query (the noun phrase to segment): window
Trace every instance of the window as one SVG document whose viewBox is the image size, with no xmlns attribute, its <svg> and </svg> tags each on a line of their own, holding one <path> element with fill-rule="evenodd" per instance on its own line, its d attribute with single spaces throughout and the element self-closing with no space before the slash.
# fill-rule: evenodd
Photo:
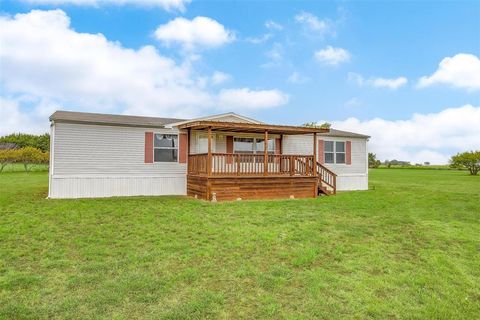
<svg viewBox="0 0 480 320">
<path fill-rule="evenodd" d="M 245 153 L 250 154 L 254 153 L 263 154 L 264 150 L 264 139 L 258 138 L 240 138 L 234 137 L 234 153 Z M 267 153 L 273 154 L 275 150 L 275 139 L 268 139 Z"/>
<path fill-rule="evenodd" d="M 263 153 L 264 151 L 264 145 L 265 139 L 255 139 L 256 141 L 256 152 L 259 153 Z M 275 140 L 273 139 L 269 139 L 267 143 L 267 153 L 272 154 L 274 154 L 275 150 Z"/>
<path fill-rule="evenodd" d="M 177 162 L 178 158 L 178 136 L 169 134 L 154 134 L 154 162 Z"/>
<path fill-rule="evenodd" d="M 337 141 L 336 142 L 332 141 L 325 141 L 324 147 L 324 151 L 325 163 L 330 163 L 345 164 L 346 155 L 345 148 L 345 142 Z"/>
<path fill-rule="evenodd" d="M 236 138 L 235 136 L 234 141 L 234 153 L 254 153 L 255 149 L 254 148 L 254 140 L 256 139 L 250 138 Z"/>
<path fill-rule="evenodd" d="M 341 142 L 337 141 L 336 143 L 335 141 L 335 162 L 341 164 L 345 164 L 346 155 L 345 152 L 345 142 Z"/>
</svg>

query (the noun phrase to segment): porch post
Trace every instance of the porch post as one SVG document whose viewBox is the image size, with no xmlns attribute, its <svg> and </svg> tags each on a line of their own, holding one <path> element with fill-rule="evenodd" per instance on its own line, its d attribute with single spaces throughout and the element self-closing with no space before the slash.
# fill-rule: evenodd
<svg viewBox="0 0 480 320">
<path fill-rule="evenodd" d="M 212 128 L 210 125 L 208 128 L 208 146 L 207 165 L 207 175 L 210 176 L 212 172 L 212 151 L 211 153 L 212 145 Z"/>
<path fill-rule="evenodd" d="M 316 176 L 317 174 L 317 134 L 318 133 L 314 132 L 313 137 L 313 175 Z"/>
<path fill-rule="evenodd" d="M 190 171 L 190 144 L 191 134 L 191 130 L 189 127 L 187 130 L 187 149 L 186 153 L 187 161 L 187 173 L 191 172 Z"/>
<path fill-rule="evenodd" d="M 267 176 L 268 174 L 268 157 L 267 159 L 268 153 L 268 132 L 269 131 L 265 130 L 264 137 L 264 176 Z"/>
<path fill-rule="evenodd" d="M 280 146 L 279 155 L 280 153 L 279 162 L 279 170 L 280 174 L 282 174 L 284 170 L 283 167 L 283 159 L 281 155 L 283 155 L 283 134 L 281 134 L 280 137 Z"/>
</svg>

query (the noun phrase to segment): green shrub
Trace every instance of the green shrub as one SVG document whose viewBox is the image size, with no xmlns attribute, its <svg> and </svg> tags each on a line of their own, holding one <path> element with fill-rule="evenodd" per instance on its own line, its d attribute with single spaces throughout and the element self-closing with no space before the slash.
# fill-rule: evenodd
<svg viewBox="0 0 480 320">
<path fill-rule="evenodd" d="M 32 147 L 26 147 L 24 148 L 18 149 L 0 150 L 0 173 L 9 164 L 23 164 L 24 168 L 27 172 L 31 170 L 32 166 L 42 164 L 49 164 L 49 152 L 44 152 L 39 149 Z"/>
<path fill-rule="evenodd" d="M 12 149 L 9 149 L 5 150 L 0 150 L 0 172 L 2 172 L 7 165 L 10 164 L 15 163 L 16 155 L 16 150 Z"/>
</svg>

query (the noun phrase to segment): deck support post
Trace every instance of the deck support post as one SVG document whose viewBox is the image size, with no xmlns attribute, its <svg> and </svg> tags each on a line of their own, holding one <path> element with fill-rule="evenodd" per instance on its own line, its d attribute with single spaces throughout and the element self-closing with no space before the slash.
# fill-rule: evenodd
<svg viewBox="0 0 480 320">
<path fill-rule="evenodd" d="M 315 131 L 313 134 L 313 176 L 316 177 L 317 177 L 317 134 Z M 314 190 L 314 197 L 317 197 L 318 193 L 318 187 L 319 179 L 316 179 Z"/>
<path fill-rule="evenodd" d="M 280 174 L 282 174 L 284 173 L 283 162 L 283 157 L 282 159 L 281 155 L 283 155 L 283 134 L 280 134 L 280 147 L 278 151 L 280 156 L 279 158 L 279 170 Z"/>
<path fill-rule="evenodd" d="M 189 127 L 187 130 L 187 148 L 186 152 L 187 168 L 187 174 L 190 173 L 190 146 L 191 134 L 191 130 Z"/>
<path fill-rule="evenodd" d="M 207 176 L 211 176 L 212 172 L 212 128 L 210 125 L 208 128 L 208 146 L 207 165 Z"/>
<path fill-rule="evenodd" d="M 316 176 L 317 174 L 317 132 L 313 133 L 313 175 Z"/>
<path fill-rule="evenodd" d="M 264 135 L 264 176 L 267 176 L 268 174 L 268 132 L 269 131 L 265 130 Z"/>
</svg>

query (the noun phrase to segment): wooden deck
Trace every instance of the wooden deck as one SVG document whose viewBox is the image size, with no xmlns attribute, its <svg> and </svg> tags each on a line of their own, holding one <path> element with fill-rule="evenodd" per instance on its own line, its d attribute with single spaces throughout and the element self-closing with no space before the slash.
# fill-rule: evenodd
<svg viewBox="0 0 480 320">
<path fill-rule="evenodd" d="M 242 199 L 287 199 L 292 197 L 297 198 L 309 198 L 316 197 L 317 193 L 317 180 L 315 177 L 289 176 L 270 176 L 266 177 L 244 176 L 237 177 L 227 176 L 215 176 L 211 177 L 203 176 L 188 175 L 187 180 L 187 195 L 206 200 L 213 200 L 214 198 L 219 201 Z"/>
<path fill-rule="evenodd" d="M 328 132 L 328 129 L 306 127 L 245 123 L 209 121 L 193 121 L 178 125 L 179 129 L 187 130 L 188 136 L 188 152 L 190 152 L 190 136 L 191 130 L 205 130 L 207 134 L 207 153 L 199 154 L 188 154 L 187 194 L 201 199 L 212 200 L 259 199 L 316 197 L 319 193 L 328 194 L 334 194 L 336 189 L 336 175 L 321 164 L 317 162 L 317 132 Z M 263 153 L 234 153 L 232 149 L 226 153 L 214 153 L 212 149 L 212 134 L 213 130 L 224 132 L 263 133 Z M 294 155 L 274 154 L 268 152 L 269 133 L 282 135 L 312 134 L 312 141 L 313 151 L 312 155 Z"/>
<path fill-rule="evenodd" d="M 262 154 L 239 154 L 211 153 L 210 157 L 206 154 L 190 155 L 188 160 L 187 195 L 202 199 L 211 200 L 261 199 L 302 198 L 316 197 L 320 192 L 332 195 L 335 191 L 336 175 L 320 164 L 315 162 L 313 156 L 305 155 L 280 155 L 270 154 L 266 157 Z"/>
</svg>

